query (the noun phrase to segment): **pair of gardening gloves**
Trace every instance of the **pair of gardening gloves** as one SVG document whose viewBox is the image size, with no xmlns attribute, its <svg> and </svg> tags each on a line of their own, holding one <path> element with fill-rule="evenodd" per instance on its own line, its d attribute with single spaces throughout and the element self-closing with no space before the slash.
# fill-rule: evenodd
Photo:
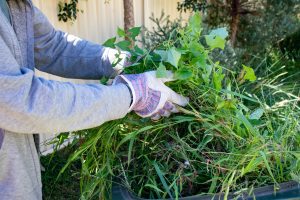
<svg viewBox="0 0 300 200">
<path fill-rule="evenodd" d="M 175 113 L 179 112 L 176 105 L 181 106 L 186 106 L 188 103 L 188 98 L 181 96 L 165 85 L 166 82 L 173 81 L 174 77 L 172 72 L 168 71 L 166 78 L 156 78 L 156 71 L 150 71 L 145 73 L 128 75 L 124 74 L 119 75 L 113 80 L 113 85 L 116 85 L 122 83 L 126 85 L 130 89 L 132 97 L 132 103 L 128 111 L 135 111 L 135 113 L 143 118 L 149 117 L 153 120 L 158 120 L 162 117 L 169 117 L 171 113 Z M 119 55 L 117 50 L 110 49 L 111 53 L 107 54 L 112 56 L 108 59 L 113 62 L 115 62 L 116 56 L 113 56 L 118 54 L 118 63 L 114 68 L 120 72 L 132 63 L 129 62 L 130 54 L 124 51 L 119 52 Z"/>
</svg>

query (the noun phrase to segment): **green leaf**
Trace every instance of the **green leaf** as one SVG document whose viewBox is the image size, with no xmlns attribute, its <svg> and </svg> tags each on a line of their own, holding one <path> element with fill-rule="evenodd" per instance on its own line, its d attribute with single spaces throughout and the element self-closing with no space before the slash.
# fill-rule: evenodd
<svg viewBox="0 0 300 200">
<path fill-rule="evenodd" d="M 103 43 L 103 46 L 111 48 L 115 48 L 115 44 L 114 44 L 116 41 L 116 37 L 112 37 L 114 38 L 111 38 L 107 40 Z"/>
<path fill-rule="evenodd" d="M 222 80 L 224 79 L 225 75 L 223 74 L 218 73 L 214 73 L 213 76 L 213 81 L 215 89 L 219 92 L 220 90 L 221 92 L 222 86 Z"/>
<path fill-rule="evenodd" d="M 265 111 L 261 108 L 256 109 L 252 114 L 251 112 L 251 114 L 249 118 L 249 119 L 254 120 L 259 120 L 262 116 L 264 112 Z"/>
<path fill-rule="evenodd" d="M 241 121 L 249 132 L 253 134 L 251 135 L 258 136 L 259 133 L 258 132 L 249 121 L 244 115 L 242 112 L 243 111 L 237 111 L 237 116 L 240 121 L 241 119 Z"/>
<path fill-rule="evenodd" d="M 224 50 L 225 46 L 225 40 L 223 39 L 219 36 L 205 36 L 206 41 L 208 46 L 212 49 L 220 48 L 220 49 Z"/>
<path fill-rule="evenodd" d="M 166 62 L 170 64 L 176 68 L 178 68 L 178 64 L 181 57 L 181 53 L 176 48 L 172 47 L 172 48 L 166 51 L 164 50 L 158 50 L 154 51 L 154 53 L 159 55 L 161 57 L 161 61 Z"/>
<path fill-rule="evenodd" d="M 201 14 L 198 12 L 197 12 L 192 16 L 190 17 L 189 22 L 188 28 L 192 31 L 191 32 L 190 34 L 193 36 L 200 36 L 202 30 L 201 25 L 202 27 L 202 23 Z"/>
<path fill-rule="evenodd" d="M 263 160 L 263 158 L 261 157 L 257 157 L 257 155 L 255 155 L 248 164 L 245 168 L 243 168 L 241 175 L 241 176 L 245 176 L 244 175 L 253 171 L 257 170 L 257 167 L 262 164 Z"/>
<path fill-rule="evenodd" d="M 168 186 L 166 181 L 161 170 L 160 169 L 157 163 L 155 161 L 153 164 L 158 175 L 161 181 L 164 188 L 171 198 L 172 200 L 173 198 L 173 197 L 170 191 L 169 186 Z"/>
<path fill-rule="evenodd" d="M 131 44 L 131 42 L 126 40 L 122 41 L 121 41 L 115 44 L 115 46 L 119 47 L 121 49 L 126 51 L 130 51 L 130 48 L 129 48 Z"/>
<path fill-rule="evenodd" d="M 210 34 L 205 36 L 206 42 L 208 46 L 210 46 L 211 49 L 219 48 L 223 50 L 224 50 L 225 46 L 226 40 L 225 40 L 228 35 L 226 28 L 220 28 L 218 29 L 212 30 Z"/>
<path fill-rule="evenodd" d="M 266 152 L 260 151 L 259 152 L 263 159 L 265 163 L 267 169 L 274 182 L 277 183 L 276 179 L 275 179 L 270 166 L 265 153 Z"/>
<path fill-rule="evenodd" d="M 200 153 L 206 146 L 206 145 L 212 141 L 214 137 L 212 136 L 214 135 L 208 134 L 206 135 L 205 135 L 201 143 L 197 146 L 197 149 Z"/>
<path fill-rule="evenodd" d="M 139 55 L 143 55 L 144 53 L 143 49 L 142 49 L 136 45 L 135 44 L 134 49 L 135 53 Z"/>
<path fill-rule="evenodd" d="M 167 62 L 174 66 L 176 68 L 178 68 L 178 64 L 181 57 L 181 53 L 180 52 L 176 50 L 177 49 L 173 47 L 167 51 Z"/>
<path fill-rule="evenodd" d="M 161 61 L 162 61 L 166 62 L 167 60 L 167 51 L 163 50 L 156 50 L 153 52 L 161 57 Z"/>
<path fill-rule="evenodd" d="M 226 39 L 228 36 L 228 30 L 227 32 L 226 28 L 217 28 L 219 29 L 215 29 L 211 31 L 210 35 L 215 36 L 219 36 L 223 39 Z"/>
<path fill-rule="evenodd" d="M 180 68 L 180 69 L 176 71 L 174 75 L 175 79 L 184 80 L 191 78 L 193 74 L 191 70 L 187 68 Z"/>
<path fill-rule="evenodd" d="M 133 38 L 131 39 L 135 40 L 135 38 L 139 35 L 141 31 L 141 27 L 134 27 L 128 30 L 128 31 L 130 38 Z"/>
<path fill-rule="evenodd" d="M 217 70 L 215 72 L 214 70 L 213 77 L 213 83 L 216 90 L 216 91 L 220 92 L 218 91 L 221 91 L 222 87 L 222 82 L 225 76 L 222 72 L 222 68 L 217 64 L 219 63 L 216 63 L 217 67 L 216 65 Z"/>
<path fill-rule="evenodd" d="M 243 78 L 244 80 L 248 80 L 252 82 L 256 80 L 257 78 L 253 69 L 250 67 L 243 65 L 243 69 L 245 72 L 245 74 Z"/>
<path fill-rule="evenodd" d="M 117 32 L 118 36 L 121 37 L 125 37 L 126 35 L 125 31 L 122 29 L 118 27 Z"/>
<path fill-rule="evenodd" d="M 162 64 L 164 63 L 160 63 L 158 68 L 156 72 L 156 77 L 159 78 L 163 78 L 167 77 L 167 72 L 166 67 Z"/>
</svg>

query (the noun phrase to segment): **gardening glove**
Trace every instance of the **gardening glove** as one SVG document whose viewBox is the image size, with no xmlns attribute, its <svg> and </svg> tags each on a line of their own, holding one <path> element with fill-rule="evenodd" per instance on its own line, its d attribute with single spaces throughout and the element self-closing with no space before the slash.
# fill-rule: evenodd
<svg viewBox="0 0 300 200">
<path fill-rule="evenodd" d="M 116 77 L 113 84 L 124 83 L 129 87 L 132 93 L 132 103 L 129 111 L 133 110 L 140 116 L 144 118 L 150 117 L 154 120 L 158 120 L 161 116 L 165 117 L 169 117 L 171 113 L 175 113 L 179 111 L 174 104 L 181 106 L 186 106 L 188 103 L 188 99 L 178 94 L 165 85 L 164 83 L 170 81 L 174 80 L 172 72 L 168 72 L 167 78 L 156 78 L 156 71 L 152 71 L 140 74 L 128 75 L 120 75 Z"/>
<path fill-rule="evenodd" d="M 125 51 L 119 51 L 115 49 L 109 48 L 105 48 L 104 53 L 103 51 L 103 56 L 105 56 L 110 64 L 112 65 L 117 74 L 117 75 L 122 73 L 125 68 L 131 65 L 130 60 L 131 55 L 129 52 Z"/>
</svg>

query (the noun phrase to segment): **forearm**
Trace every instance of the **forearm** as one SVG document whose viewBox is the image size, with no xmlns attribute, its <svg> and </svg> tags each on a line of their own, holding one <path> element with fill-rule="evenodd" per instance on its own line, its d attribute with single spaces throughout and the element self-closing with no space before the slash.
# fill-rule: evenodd
<svg viewBox="0 0 300 200">
<path fill-rule="evenodd" d="M 127 87 L 121 84 L 116 86 L 90 85 L 80 85 L 50 81 L 35 77 L 30 70 L 24 69 L 24 75 L 16 76 L 12 77 L 8 76 L 0 76 L 0 84 L 4 86 L 0 92 L 0 127 L 13 132 L 22 133 L 37 133 L 41 132 L 46 133 L 74 131 L 98 126 L 107 121 L 124 117 L 127 114 L 130 102 L 130 94 Z M 4 83 L 5 79 L 15 81 L 8 81 L 12 84 L 9 86 Z M 26 85 L 31 82 L 30 86 Z"/>
<path fill-rule="evenodd" d="M 1 45 L 0 57 L 0 128 L 19 133 L 40 133 L 73 131 L 98 126 L 107 121 L 124 117 L 128 111 L 130 102 L 130 93 L 128 89 L 125 85 L 121 84 L 114 86 L 106 86 L 98 84 L 90 84 L 82 85 L 52 81 L 47 80 L 34 76 L 34 72 L 28 68 L 21 68 L 0 36 L 0 47 Z"/>
<path fill-rule="evenodd" d="M 35 49 L 35 58 L 36 68 L 42 71 L 59 76 L 68 78 L 91 79 L 99 80 L 103 77 L 107 77 L 111 78 L 117 75 L 120 71 L 120 67 L 113 67 L 112 63 L 115 59 L 113 58 L 117 52 L 97 44 L 83 40 L 67 33 L 55 30 L 46 17 L 37 9 L 35 9 L 34 25 Z"/>
</svg>

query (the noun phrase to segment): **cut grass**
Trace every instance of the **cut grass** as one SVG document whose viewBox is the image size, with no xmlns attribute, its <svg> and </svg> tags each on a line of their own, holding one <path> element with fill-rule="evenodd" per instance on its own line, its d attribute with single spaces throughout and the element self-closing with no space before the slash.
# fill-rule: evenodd
<svg viewBox="0 0 300 200">
<path fill-rule="evenodd" d="M 151 198 L 165 198 L 172 197 L 176 199 L 197 194 L 215 194 L 221 192 L 225 194 L 225 199 L 230 192 L 235 192 L 236 197 L 241 196 L 243 192 L 247 191 L 251 194 L 252 188 L 272 184 L 277 185 L 282 182 L 289 181 L 300 175 L 300 124 L 299 89 L 299 85 L 295 81 L 292 87 L 282 80 L 286 76 L 283 68 L 275 68 L 275 65 L 267 66 L 265 74 L 259 74 L 256 83 L 248 82 L 257 79 L 250 68 L 245 68 L 248 72 L 242 71 L 238 73 L 220 66 L 219 62 L 214 62 L 210 59 L 210 55 L 216 46 L 221 47 L 225 44 L 224 35 L 224 29 L 216 29 L 209 38 L 212 46 L 202 45 L 199 41 L 200 33 L 199 22 L 199 16 L 194 16 L 186 29 L 177 31 L 180 36 L 176 41 L 165 41 L 156 52 L 146 52 L 144 59 L 139 63 L 140 67 L 135 64 L 135 69 L 144 71 L 157 68 L 163 64 L 166 68 L 175 71 L 178 80 L 169 84 L 172 89 L 181 94 L 190 98 L 190 102 L 187 108 L 179 108 L 181 113 L 154 123 L 148 119 L 142 119 L 133 114 L 128 115 L 124 119 L 108 122 L 97 128 L 76 133 L 84 137 L 86 141 L 74 153 L 70 158 L 66 166 L 75 161 L 81 160 L 82 165 L 81 176 L 81 198 L 86 199 L 101 198 L 110 199 L 112 184 L 121 184 L 140 197 Z M 133 59 L 138 52 L 132 51 Z M 160 76 L 165 71 L 161 67 Z M 179 42 L 180 46 L 173 47 Z"/>
<path fill-rule="evenodd" d="M 65 149 L 58 151 L 53 154 L 46 156 L 41 157 L 41 164 L 46 169 L 42 173 L 43 195 L 43 200 L 73 200 L 80 199 L 80 180 L 81 162 L 76 162 L 72 163 L 66 171 L 61 175 L 59 179 L 57 179 L 60 171 L 66 164 L 69 156 L 74 149 L 70 149 L 70 147 L 65 148 Z"/>
</svg>

